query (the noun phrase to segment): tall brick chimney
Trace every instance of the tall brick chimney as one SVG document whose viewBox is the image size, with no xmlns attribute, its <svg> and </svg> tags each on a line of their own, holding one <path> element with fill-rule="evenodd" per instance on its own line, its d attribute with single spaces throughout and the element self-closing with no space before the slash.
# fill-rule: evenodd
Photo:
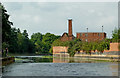
<svg viewBox="0 0 120 78">
<path fill-rule="evenodd" d="M 68 35 L 71 36 L 72 36 L 72 19 L 68 19 L 68 24 L 69 28 Z"/>
</svg>

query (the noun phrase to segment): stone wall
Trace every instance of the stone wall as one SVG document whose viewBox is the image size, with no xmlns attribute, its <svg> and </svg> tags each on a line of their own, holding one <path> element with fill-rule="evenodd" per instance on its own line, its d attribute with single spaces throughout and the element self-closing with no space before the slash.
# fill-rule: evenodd
<svg viewBox="0 0 120 78">
<path fill-rule="evenodd" d="M 120 43 L 110 43 L 110 50 L 108 51 L 120 51 L 118 47 L 119 47 Z"/>
<path fill-rule="evenodd" d="M 68 47 L 64 46 L 54 46 L 53 49 L 53 54 L 57 54 L 63 52 L 67 53 L 68 49 Z"/>
<path fill-rule="evenodd" d="M 110 50 L 104 50 L 104 52 L 111 52 L 107 54 L 114 54 L 115 52 L 115 55 L 118 54 L 119 50 L 120 51 L 118 48 L 118 47 L 120 44 L 120 43 L 110 43 Z M 53 49 L 53 54 L 56 54 L 65 53 L 63 52 L 67 53 L 68 49 L 68 47 L 64 46 L 54 46 Z M 97 50 L 95 52 L 99 52 Z M 81 50 L 80 52 L 82 52 Z M 91 51 L 93 52 L 95 51 Z M 117 52 L 117 53 L 116 54 L 116 52 Z"/>
</svg>

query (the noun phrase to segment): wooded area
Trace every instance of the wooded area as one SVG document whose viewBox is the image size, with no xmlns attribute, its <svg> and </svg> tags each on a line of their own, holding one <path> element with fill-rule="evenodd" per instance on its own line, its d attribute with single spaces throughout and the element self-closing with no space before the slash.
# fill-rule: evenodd
<svg viewBox="0 0 120 78">
<path fill-rule="evenodd" d="M 17 29 L 12 27 L 12 26 L 14 23 L 10 21 L 9 20 L 10 15 L 7 14 L 7 10 L 4 8 L 2 4 L 0 4 L 0 8 L 2 11 L 2 21 L 1 20 L 0 22 L 2 22 L 2 51 L 3 56 L 6 56 L 7 52 L 11 53 L 24 54 L 28 53 L 28 54 L 32 53 L 33 54 L 50 54 L 49 51 L 49 50 L 51 47 L 52 42 L 60 37 L 60 36 L 55 35 L 50 33 L 42 34 L 40 32 L 36 33 L 33 33 L 30 39 L 28 38 L 28 34 L 27 30 L 24 30 L 22 33 L 19 28 Z"/>
</svg>

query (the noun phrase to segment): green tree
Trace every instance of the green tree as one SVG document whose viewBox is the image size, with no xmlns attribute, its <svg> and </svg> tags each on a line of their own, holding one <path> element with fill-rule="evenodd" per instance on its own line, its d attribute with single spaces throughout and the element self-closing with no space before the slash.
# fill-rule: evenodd
<svg viewBox="0 0 120 78">
<path fill-rule="evenodd" d="M 43 35 L 39 32 L 37 33 L 33 33 L 31 37 L 31 41 L 35 42 L 34 43 L 38 41 L 42 41 L 43 37 Z"/>
<path fill-rule="evenodd" d="M 5 43 L 9 44 L 11 29 L 11 25 L 13 25 L 13 23 L 9 21 L 9 17 L 10 17 L 6 12 L 8 11 L 6 10 L 5 9 L 0 2 L 0 8 L 2 11 L 2 42 L 7 42 Z"/>
<path fill-rule="evenodd" d="M 1 18 L 2 16 L 2 21 L 0 21 L 0 22 L 2 25 L 2 46 L 3 48 L 2 49 L 8 48 L 10 44 L 10 39 L 11 29 L 11 25 L 13 25 L 13 23 L 9 21 L 9 15 L 7 14 L 7 10 L 5 9 L 1 3 L 0 4 L 0 8 L 2 12 L 0 15 Z M 2 14 L 2 15 L 1 16 L 1 14 Z M 7 46 L 6 47 L 6 45 L 7 45 Z M 3 51 L 4 51 L 4 50 L 3 49 Z"/>
<path fill-rule="evenodd" d="M 92 44 L 87 42 L 84 42 L 82 46 L 82 50 L 87 53 L 91 54 L 92 46 Z"/>
<path fill-rule="evenodd" d="M 18 47 L 18 52 L 21 53 L 35 53 L 35 45 L 28 37 L 28 35 L 27 30 L 24 30 L 22 34 L 19 28 L 17 31 L 17 38 L 18 38 L 17 42 L 19 49 Z"/>
<path fill-rule="evenodd" d="M 72 57 L 76 54 L 75 53 L 81 50 L 81 41 L 78 39 L 74 39 L 73 41 L 69 41 L 68 48 L 69 46 L 68 50 L 69 56 Z"/>
<path fill-rule="evenodd" d="M 52 44 L 54 40 L 58 39 L 59 37 L 60 36 L 55 36 L 55 35 L 50 33 L 46 33 L 43 37 L 42 42 L 49 43 L 47 44 Z"/>
<path fill-rule="evenodd" d="M 42 41 L 45 45 L 44 50 L 45 53 L 49 52 L 49 51 L 51 47 L 53 42 L 61 36 L 57 36 L 55 35 L 50 33 L 46 33 L 43 37 Z"/>
<path fill-rule="evenodd" d="M 112 42 L 118 42 L 119 41 L 120 43 L 120 27 L 118 30 L 116 27 L 112 33 Z"/>
<path fill-rule="evenodd" d="M 35 46 L 37 54 L 42 54 L 44 50 L 44 43 L 40 41 L 36 41 L 38 42 L 35 42 Z"/>
<path fill-rule="evenodd" d="M 104 42 L 100 42 L 97 46 L 97 51 L 101 52 L 102 54 L 105 48 L 105 46 Z"/>
<path fill-rule="evenodd" d="M 69 46 L 69 41 L 61 41 L 60 39 L 56 39 L 52 44 L 52 46 Z"/>
<path fill-rule="evenodd" d="M 17 40 L 18 42 L 17 33 L 17 29 L 15 28 L 11 28 L 10 41 L 10 42 L 9 46 L 10 44 L 9 48 L 9 52 L 14 53 L 18 52 L 18 47 Z"/>
<path fill-rule="evenodd" d="M 0 30 L 2 30 L 2 33 L 0 31 L 0 33 L 2 36 L 2 53 L 6 55 L 5 53 L 5 49 L 8 48 L 9 48 L 10 44 L 10 42 L 11 36 L 10 38 L 11 32 L 11 27 L 13 24 L 13 23 L 9 21 L 9 17 L 10 17 L 7 13 L 7 11 L 1 3 L 0 4 L 0 9 L 2 13 L 0 13 L 0 18 L 3 18 L 1 20 L 3 21 L 0 21 L 1 26 L 2 24 L 2 29 L 1 28 Z"/>
<path fill-rule="evenodd" d="M 95 50 L 97 50 L 97 44 L 98 46 L 97 42 L 93 42 L 91 43 L 92 45 L 92 49 L 95 53 Z"/>
<path fill-rule="evenodd" d="M 75 49 L 76 52 L 80 52 L 81 49 L 82 51 L 82 42 L 80 41 L 78 42 L 74 45 Z"/>
</svg>

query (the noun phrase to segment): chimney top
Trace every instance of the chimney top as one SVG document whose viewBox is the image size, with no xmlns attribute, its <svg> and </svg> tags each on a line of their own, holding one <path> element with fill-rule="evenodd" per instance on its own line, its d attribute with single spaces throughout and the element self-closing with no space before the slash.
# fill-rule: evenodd
<svg viewBox="0 0 120 78">
<path fill-rule="evenodd" d="M 68 20 L 72 20 L 72 18 L 68 18 Z"/>
</svg>

